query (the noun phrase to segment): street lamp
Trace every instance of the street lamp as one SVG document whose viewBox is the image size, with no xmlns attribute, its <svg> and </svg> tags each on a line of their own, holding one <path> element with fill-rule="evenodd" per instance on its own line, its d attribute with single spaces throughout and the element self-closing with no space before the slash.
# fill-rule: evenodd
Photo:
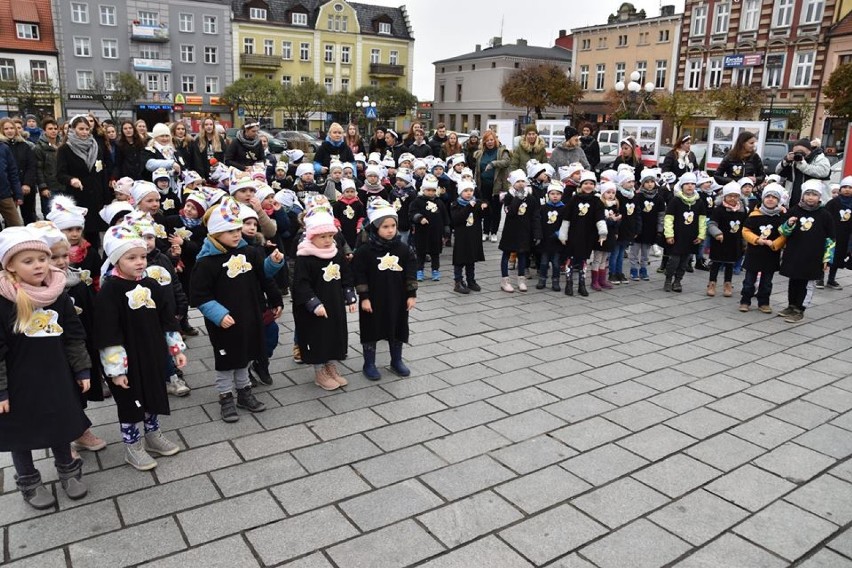
<svg viewBox="0 0 852 568">
<path fill-rule="evenodd" d="M 772 87 L 769 92 L 768 97 L 770 101 L 770 105 L 768 114 L 767 119 L 767 140 L 769 137 L 769 133 L 771 126 L 771 122 L 773 114 L 774 106 L 774 101 L 778 94 L 778 87 Z"/>
<path fill-rule="evenodd" d="M 618 93 L 622 95 L 621 103 L 621 107 L 627 114 L 631 118 L 636 114 L 640 113 L 644 110 L 650 95 L 655 91 L 655 84 L 649 81 L 644 86 L 639 83 L 642 77 L 641 73 L 637 69 L 629 75 L 630 82 L 626 84 L 623 80 L 616 83 L 614 88 Z M 636 101 L 636 97 L 644 90 L 645 93 L 634 112 L 632 109 Z M 626 88 L 627 92 L 626 97 L 623 94 Z M 631 105 L 628 108 L 628 99 Z"/>
<path fill-rule="evenodd" d="M 367 133 L 368 139 L 371 135 L 370 130 L 370 123 L 371 119 L 369 109 L 376 109 L 376 101 L 371 101 L 368 95 L 364 95 L 361 100 L 356 101 L 355 104 L 356 108 L 363 109 L 367 122 L 368 127 L 367 129 Z"/>
</svg>

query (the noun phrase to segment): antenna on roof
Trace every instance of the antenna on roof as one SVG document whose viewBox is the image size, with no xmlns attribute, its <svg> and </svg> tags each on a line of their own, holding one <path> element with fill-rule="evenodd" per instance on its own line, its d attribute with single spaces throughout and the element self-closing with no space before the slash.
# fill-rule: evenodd
<svg viewBox="0 0 852 568">
<path fill-rule="evenodd" d="M 503 37 L 504 27 L 504 23 L 505 15 L 501 16 L 501 21 L 500 34 L 499 34 L 501 38 Z"/>
</svg>

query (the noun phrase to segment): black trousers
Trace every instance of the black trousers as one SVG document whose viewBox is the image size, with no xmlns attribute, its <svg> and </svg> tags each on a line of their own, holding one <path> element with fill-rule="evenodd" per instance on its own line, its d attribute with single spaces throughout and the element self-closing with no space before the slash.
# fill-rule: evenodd
<svg viewBox="0 0 852 568">
<path fill-rule="evenodd" d="M 793 307 L 803 311 L 805 310 L 803 304 L 807 294 L 807 288 L 809 280 L 803 279 L 790 279 L 788 286 L 788 304 Z"/>
<path fill-rule="evenodd" d="M 724 282 L 731 282 L 732 280 L 734 263 L 722 263 L 713 261 L 710 268 L 709 281 L 712 282 L 716 282 L 720 268 L 724 265 Z"/>
<path fill-rule="evenodd" d="M 666 279 L 669 280 L 673 277 L 678 280 L 682 279 L 690 260 L 690 254 L 684 254 L 682 255 L 670 254 L 666 268 Z"/>
</svg>

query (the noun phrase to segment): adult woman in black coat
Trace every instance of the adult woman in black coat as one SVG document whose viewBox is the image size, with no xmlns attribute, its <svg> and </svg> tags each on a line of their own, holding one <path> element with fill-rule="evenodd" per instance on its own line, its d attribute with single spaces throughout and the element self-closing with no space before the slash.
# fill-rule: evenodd
<svg viewBox="0 0 852 568">
<path fill-rule="evenodd" d="M 600 161 L 600 147 L 598 142 L 594 136 L 594 131 L 589 123 L 582 127 L 582 135 L 580 138 L 581 147 L 583 150 L 589 163 L 591 171 L 595 171 Z"/>
<path fill-rule="evenodd" d="M 634 168 L 634 174 L 636 187 L 641 186 L 641 176 L 644 166 L 642 162 L 636 154 L 636 144 L 634 138 L 628 137 L 620 141 L 620 153 L 611 164 L 610 168 L 614 170 L 618 170 L 618 166 L 622 164 L 626 164 Z"/>
<path fill-rule="evenodd" d="M 691 136 L 686 135 L 677 142 L 671 151 L 666 154 L 661 170 L 664 172 L 672 172 L 679 178 L 686 173 L 698 170 L 698 163 L 695 155 L 691 150 Z"/>
<path fill-rule="evenodd" d="M 99 232 L 108 228 L 98 214 L 105 203 L 111 201 L 111 193 L 107 184 L 107 173 L 104 162 L 103 150 L 91 134 L 89 124 L 85 116 L 79 115 L 72 119 L 65 142 L 57 150 L 57 179 L 65 188 L 65 193 L 73 197 L 78 205 L 88 209 L 85 222 L 84 236 L 92 246 L 96 247 L 100 244 Z"/>
<path fill-rule="evenodd" d="M 386 129 L 383 127 L 376 127 L 374 133 L 369 142 L 368 153 L 379 152 L 383 157 L 387 147 L 385 139 Z"/>
<path fill-rule="evenodd" d="M 37 187 L 37 172 L 35 155 L 32 147 L 21 136 L 14 121 L 10 119 L 1 119 L 0 124 L 0 142 L 5 142 L 11 150 L 18 168 L 18 174 L 23 194 L 23 202 L 21 209 L 24 225 L 36 221 L 35 208 L 35 198 Z"/>
<path fill-rule="evenodd" d="M 116 167 L 113 176 L 117 179 L 124 177 L 128 177 L 135 180 L 139 180 L 143 179 L 145 169 L 145 165 L 143 159 L 143 154 L 147 141 L 139 134 L 132 121 L 128 120 L 123 120 L 120 125 L 120 132 L 117 143 L 118 154 Z"/>
<path fill-rule="evenodd" d="M 195 171 L 205 180 L 209 179 L 211 168 L 210 160 L 214 159 L 218 161 L 224 163 L 225 150 L 227 146 L 226 140 L 216 132 L 216 126 L 213 118 L 208 117 L 203 120 L 201 131 L 192 143 L 190 147 L 190 168 Z"/>
<path fill-rule="evenodd" d="M 717 183 L 723 186 L 732 181 L 738 181 L 744 177 L 751 177 L 756 187 L 765 180 L 765 172 L 763 162 L 756 150 L 757 138 L 753 132 L 743 131 L 739 135 L 733 147 L 724 158 L 715 172 L 714 177 Z"/>
<path fill-rule="evenodd" d="M 175 154 L 176 160 L 181 166 L 182 170 L 192 169 L 191 147 L 193 142 L 193 138 L 188 132 L 186 126 L 183 122 L 175 122 L 170 125 L 170 130 L 172 137 L 172 142 L 175 149 Z"/>
</svg>

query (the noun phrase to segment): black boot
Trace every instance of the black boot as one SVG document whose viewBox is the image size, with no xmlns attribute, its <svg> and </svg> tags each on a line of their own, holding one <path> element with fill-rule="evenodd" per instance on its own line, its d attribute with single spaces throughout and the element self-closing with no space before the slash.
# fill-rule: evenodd
<svg viewBox="0 0 852 568">
<path fill-rule="evenodd" d="M 375 364 L 376 356 L 376 347 L 375 343 L 365 343 L 367 344 L 362 344 L 363 350 L 364 363 L 362 369 L 363 374 L 370 380 L 377 380 L 381 379 L 381 375 Z"/>
<path fill-rule="evenodd" d="M 667 292 L 672 292 L 672 278 L 667 276 L 664 283 L 664 291 Z"/>
<path fill-rule="evenodd" d="M 185 316 L 180 322 L 181 328 L 181 334 L 185 336 L 195 337 L 199 335 L 199 331 L 190 325 L 188 320 Z"/>
<path fill-rule="evenodd" d="M 581 296 L 586 297 L 589 295 L 586 287 L 585 276 L 585 269 L 580 269 L 578 277 L 578 292 Z"/>
<path fill-rule="evenodd" d="M 237 412 L 234 398 L 232 392 L 219 395 L 220 413 L 223 421 L 231 423 L 239 421 L 239 416 Z"/>
<path fill-rule="evenodd" d="M 56 465 L 59 480 L 62 487 L 70 499 L 77 500 L 86 496 L 88 491 L 87 486 L 81 481 L 83 461 L 79 458 L 66 465 Z"/>
<path fill-rule="evenodd" d="M 410 374 L 410 370 L 405 364 L 402 359 L 402 351 L 403 345 L 401 341 L 396 341 L 394 342 L 389 342 L 391 361 L 391 368 L 399 377 L 408 377 Z"/>
<path fill-rule="evenodd" d="M 566 279 L 565 296 L 573 296 L 573 272 L 570 267 L 566 269 Z"/>
<path fill-rule="evenodd" d="M 538 281 L 536 285 L 536 289 L 541 290 L 545 288 L 547 279 L 546 276 L 542 276 L 540 275 L 538 279 Z"/>
<path fill-rule="evenodd" d="M 693 265 L 693 261 L 691 260 L 690 260 L 687 265 L 685 269 L 687 273 L 693 273 L 694 271 Z M 705 270 L 707 270 L 706 267 Z"/>
<path fill-rule="evenodd" d="M 254 374 L 260 382 L 265 385 L 273 385 L 273 379 L 270 374 L 268 368 L 268 360 L 264 361 L 256 360 L 249 366 L 250 374 Z"/>
<path fill-rule="evenodd" d="M 560 284 L 560 276 L 558 271 L 556 275 L 552 277 L 552 291 L 558 292 L 561 291 Z"/>
<path fill-rule="evenodd" d="M 467 283 L 467 289 L 470 291 L 477 292 L 481 291 L 481 287 L 477 284 L 475 280 L 468 280 Z"/>
<path fill-rule="evenodd" d="M 251 386 L 248 386 L 241 389 L 237 389 L 237 399 L 236 406 L 243 408 L 255 413 L 265 411 L 265 404 L 261 402 L 253 395 Z"/>
<path fill-rule="evenodd" d="M 681 278 L 676 277 L 673 282 L 671 286 L 671 290 L 674 292 L 678 293 L 682 292 Z"/>
<path fill-rule="evenodd" d="M 708 264 L 703 258 L 700 258 L 696 260 L 695 265 L 695 269 L 704 271 L 708 271 L 711 269 L 710 268 Z"/>
<path fill-rule="evenodd" d="M 23 499 L 29 504 L 36 509 L 41 510 L 49 509 L 55 505 L 56 501 L 49 489 L 43 485 L 40 473 L 37 471 L 33 474 L 22 476 L 15 476 L 16 485 L 21 492 Z"/>
</svg>

